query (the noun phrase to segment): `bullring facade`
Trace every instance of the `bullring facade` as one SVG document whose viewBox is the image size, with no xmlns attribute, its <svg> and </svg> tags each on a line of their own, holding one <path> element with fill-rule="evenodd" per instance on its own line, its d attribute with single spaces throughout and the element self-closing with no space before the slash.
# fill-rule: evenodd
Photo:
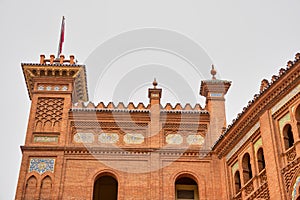
<svg viewBox="0 0 300 200">
<path fill-rule="evenodd" d="M 216 70 L 212 69 L 212 79 L 202 80 L 200 86 L 200 94 L 206 98 L 205 106 L 198 105 L 160 104 L 163 93 L 155 79 L 148 90 L 149 104 L 137 103 L 100 103 L 96 105 L 88 100 L 88 96 L 85 66 L 76 63 L 73 55 L 68 60 L 62 55 L 57 60 L 52 54 L 48 60 L 42 54 L 39 63 L 21 63 L 31 103 L 28 125 L 25 142 L 21 149 L 23 154 L 16 194 L 16 199 L 127 199 L 196 199 L 300 199 L 300 97 L 300 54 L 296 54 L 295 60 L 288 62 L 287 67 L 280 69 L 278 74 L 273 76 L 270 81 L 263 79 L 260 90 L 231 124 L 227 125 L 225 115 L 225 96 L 231 85 L 231 81 L 215 79 Z"/>
</svg>

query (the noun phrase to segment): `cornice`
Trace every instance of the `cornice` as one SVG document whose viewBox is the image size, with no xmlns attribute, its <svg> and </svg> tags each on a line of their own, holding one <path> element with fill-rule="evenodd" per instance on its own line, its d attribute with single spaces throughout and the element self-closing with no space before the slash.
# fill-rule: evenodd
<svg viewBox="0 0 300 200">
<path fill-rule="evenodd" d="M 259 94 L 255 94 L 253 100 L 249 101 L 247 106 L 243 108 L 243 111 L 237 115 L 237 118 L 233 120 L 231 124 L 229 124 L 227 128 L 215 143 L 212 148 L 212 149 L 218 153 L 219 157 L 223 157 L 228 151 L 228 149 L 233 148 L 232 145 L 238 142 L 250 127 L 254 125 L 258 121 L 260 114 L 271 107 L 290 91 L 297 82 L 299 82 L 300 76 L 300 54 L 296 53 L 295 61 L 289 61 L 286 69 L 281 68 L 278 76 L 274 75 L 272 78 L 272 81 L 263 87 Z M 265 83 L 265 80 L 262 81 Z"/>
<path fill-rule="evenodd" d="M 88 95 L 86 75 L 85 65 L 71 64 L 48 64 L 26 63 L 21 63 L 22 69 L 25 79 L 29 96 L 30 100 L 32 97 L 32 95 L 34 87 L 34 79 L 37 78 L 56 78 L 60 77 L 65 78 L 70 78 L 74 79 L 75 84 L 74 89 L 75 87 L 75 95 L 76 93 L 78 99 L 80 99 L 84 101 L 88 100 Z"/>
</svg>

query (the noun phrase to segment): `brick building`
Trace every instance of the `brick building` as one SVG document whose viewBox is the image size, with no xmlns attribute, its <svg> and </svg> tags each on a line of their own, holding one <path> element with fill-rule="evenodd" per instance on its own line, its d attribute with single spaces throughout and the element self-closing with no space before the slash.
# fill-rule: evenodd
<svg viewBox="0 0 300 200">
<path fill-rule="evenodd" d="M 206 98 L 206 105 L 161 105 L 160 101 L 163 93 L 155 80 L 149 88 L 148 93 L 149 105 L 129 103 L 127 106 L 122 103 L 95 104 L 88 101 L 88 97 L 85 67 L 74 62 L 74 55 L 67 60 L 63 55 L 57 60 L 53 55 L 48 60 L 42 55 L 39 63 L 23 63 L 22 67 L 31 101 L 31 106 L 25 143 L 21 148 L 23 154 L 16 194 L 16 199 L 129 199 L 208 199 L 300 199 L 300 97 L 300 54 L 296 54 L 295 61 L 288 61 L 287 68 L 280 70 L 278 75 L 274 75 L 270 82 L 263 79 L 260 90 L 231 124 L 227 126 L 225 115 L 225 96 L 231 85 L 230 81 L 215 79 L 215 69 L 211 69 L 212 79 L 201 81 L 200 94 Z"/>
</svg>

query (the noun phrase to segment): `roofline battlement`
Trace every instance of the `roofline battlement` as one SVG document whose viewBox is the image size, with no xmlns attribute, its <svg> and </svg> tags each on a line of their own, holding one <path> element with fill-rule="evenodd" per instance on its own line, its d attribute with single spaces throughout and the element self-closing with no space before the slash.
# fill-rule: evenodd
<svg viewBox="0 0 300 200">
<path fill-rule="evenodd" d="M 75 61 L 75 57 L 74 55 L 70 55 L 69 58 L 71 59 L 67 60 L 66 60 L 64 55 L 61 54 L 59 58 L 55 58 L 55 55 L 51 54 L 49 59 L 45 59 L 45 55 L 41 54 L 40 57 L 40 64 L 68 64 L 72 65 L 77 63 L 76 59 Z"/>
<path fill-rule="evenodd" d="M 146 105 L 143 104 L 145 103 L 139 102 L 136 106 L 133 102 L 129 102 L 126 106 L 123 102 L 119 102 L 116 106 L 113 102 L 108 102 L 106 106 L 104 102 L 101 102 L 96 105 L 92 102 L 86 102 L 81 101 L 74 103 L 71 110 L 74 111 L 86 111 L 97 110 L 118 111 L 124 111 L 128 110 L 128 111 L 132 110 L 149 111 L 150 109 L 150 104 Z M 178 103 L 174 106 L 171 105 L 171 103 L 167 103 L 164 107 L 160 105 L 161 112 L 166 113 L 202 113 L 207 115 L 208 111 L 202 108 L 200 104 L 196 104 L 192 107 L 189 103 L 183 106 L 179 103 Z"/>
</svg>

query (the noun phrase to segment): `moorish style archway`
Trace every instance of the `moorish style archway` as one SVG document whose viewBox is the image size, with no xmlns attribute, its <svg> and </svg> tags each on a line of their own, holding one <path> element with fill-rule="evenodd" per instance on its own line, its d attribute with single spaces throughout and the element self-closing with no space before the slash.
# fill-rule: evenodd
<svg viewBox="0 0 300 200">
<path fill-rule="evenodd" d="M 181 176 L 177 178 L 175 182 L 175 199 L 178 200 L 198 200 L 199 198 L 199 194 L 198 185 L 196 181 L 190 177 L 185 176 Z"/>
<path fill-rule="evenodd" d="M 97 177 L 94 183 L 93 194 L 93 200 L 117 200 L 118 196 L 118 182 L 113 176 L 105 174 L 101 176 L 101 175 Z"/>
</svg>

